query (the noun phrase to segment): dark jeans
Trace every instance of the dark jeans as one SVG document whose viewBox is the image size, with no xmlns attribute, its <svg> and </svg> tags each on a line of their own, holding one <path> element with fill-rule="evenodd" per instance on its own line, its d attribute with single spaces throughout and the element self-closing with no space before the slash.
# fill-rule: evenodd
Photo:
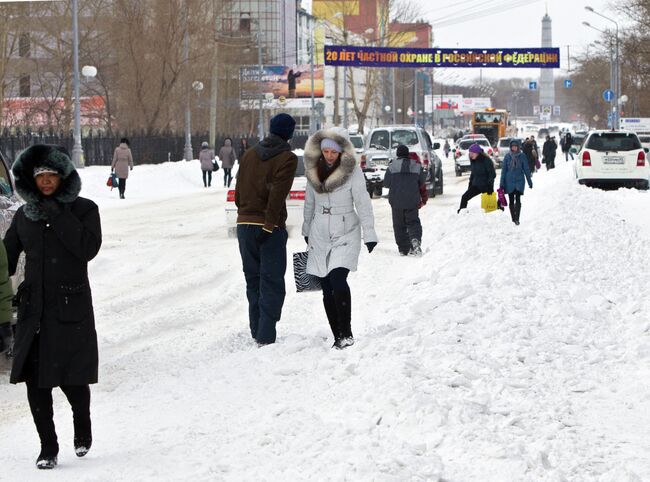
<svg viewBox="0 0 650 482">
<path fill-rule="evenodd" d="M 118 187 L 120 197 L 123 198 L 124 196 L 125 191 L 126 187 L 126 183 L 127 179 L 125 178 L 119 178 Z"/>
<path fill-rule="evenodd" d="M 545 158 L 545 162 L 547 171 L 555 168 L 555 162 L 554 164 L 555 156 L 551 157 Z"/>
<path fill-rule="evenodd" d="M 480 194 L 484 191 L 479 188 L 470 185 L 465 193 L 461 197 L 460 209 L 464 209 L 467 208 L 468 202 L 473 198 Z"/>
<path fill-rule="evenodd" d="M 335 339 L 348 338 L 352 337 L 351 326 L 351 294 L 347 279 L 349 274 L 349 270 L 345 268 L 334 268 L 325 278 L 320 278 L 323 295 L 323 302 L 331 329 Z"/>
<path fill-rule="evenodd" d="M 511 214 L 511 218 L 513 222 L 518 223 L 521 210 L 521 197 L 522 193 L 518 191 L 514 191 L 508 194 L 509 202 L 509 209 Z"/>
<path fill-rule="evenodd" d="M 408 253 L 412 246 L 412 240 L 416 239 L 421 243 L 422 233 L 422 226 L 420 221 L 418 209 L 406 209 L 392 208 L 392 215 L 394 235 L 399 251 L 403 253 Z"/>
<path fill-rule="evenodd" d="M 203 182 L 205 187 L 211 186 L 212 175 L 212 171 L 210 170 L 202 170 Z"/>
<path fill-rule="evenodd" d="M 52 388 L 40 388 L 38 382 L 39 348 L 39 336 L 36 335 L 30 349 L 23 373 L 26 379 L 28 401 L 34 422 L 40 439 L 42 451 L 46 455 L 58 455 L 58 443 L 53 416 L 53 409 Z M 90 389 L 88 385 L 60 386 L 72 408 L 75 438 L 91 439 L 90 403 Z"/>
<path fill-rule="evenodd" d="M 230 187 L 230 186 L 232 179 L 232 168 L 223 168 L 224 174 L 224 186 Z"/>
<path fill-rule="evenodd" d="M 288 235 L 286 229 L 275 228 L 270 238 L 260 245 L 256 239 L 262 230 L 262 226 L 256 225 L 241 224 L 236 227 L 241 258 L 247 286 L 247 297 L 249 305 L 249 323 L 252 337 L 259 343 L 274 343 L 276 339 L 276 324 L 280 319 L 286 292 L 284 278 L 286 270 L 286 247 Z"/>
<path fill-rule="evenodd" d="M 575 160 L 574 159 L 573 153 L 568 150 L 566 151 L 565 152 L 565 161 L 568 161 L 569 159 L 569 155 L 571 156 L 571 160 Z"/>
</svg>

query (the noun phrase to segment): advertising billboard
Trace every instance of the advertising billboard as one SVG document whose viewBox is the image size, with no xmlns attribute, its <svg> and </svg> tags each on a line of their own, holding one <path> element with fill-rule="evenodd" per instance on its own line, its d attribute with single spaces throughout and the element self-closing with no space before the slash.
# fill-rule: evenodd
<svg viewBox="0 0 650 482">
<path fill-rule="evenodd" d="M 398 68 L 433 67 L 528 68 L 560 68 L 560 53 L 559 48 L 486 49 L 455 49 L 368 47 L 332 45 L 325 45 L 325 64 L 335 66 L 364 67 L 394 67 Z"/>
<path fill-rule="evenodd" d="M 463 101 L 463 96 L 455 94 L 443 94 L 442 96 L 438 94 L 433 96 L 433 102 L 431 94 L 427 94 L 425 97 L 424 107 L 426 113 L 432 113 L 432 108 L 435 110 L 449 110 L 458 112 Z"/>
<path fill-rule="evenodd" d="M 486 109 L 491 107 L 491 99 L 488 97 L 477 97 L 475 98 L 463 98 L 460 105 L 459 110 L 464 113 L 469 113 L 477 111 Z"/>
<path fill-rule="evenodd" d="M 258 66 L 244 66 L 240 68 L 240 96 L 242 103 L 247 105 L 254 101 L 264 98 L 266 103 L 271 103 L 276 100 L 285 107 L 290 107 L 295 99 L 311 99 L 311 65 L 302 65 L 291 67 L 274 65 L 276 66 L 263 66 L 261 72 Z M 324 69 L 322 65 L 315 65 L 314 70 L 314 98 L 320 98 L 324 97 Z"/>
</svg>

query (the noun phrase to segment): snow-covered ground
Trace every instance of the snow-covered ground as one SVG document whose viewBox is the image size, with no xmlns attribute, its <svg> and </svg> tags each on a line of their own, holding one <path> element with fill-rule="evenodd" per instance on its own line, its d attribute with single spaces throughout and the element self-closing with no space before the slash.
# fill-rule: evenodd
<svg viewBox="0 0 650 482">
<path fill-rule="evenodd" d="M 353 298 L 353 329 L 358 343 L 345 351 L 333 351 L 319 293 L 295 294 L 291 268 L 287 272 L 287 296 L 277 344 L 258 349 L 249 338 L 243 277 L 236 240 L 227 238 L 224 212 L 225 190 L 217 180 L 211 189 L 203 189 L 197 162 L 135 167 L 123 201 L 105 186 L 108 168 L 83 169 L 84 195 L 100 204 L 104 235 L 103 249 L 90 266 L 100 346 L 100 383 L 93 387 L 94 448 L 83 460 L 73 456 L 71 414 L 62 394 L 55 389 L 55 411 L 61 449 L 58 469 L 43 475 L 33 467 L 39 445 L 27 406 L 24 386 L 8 386 L 6 374 L 0 381 L 0 480 L 57 480 L 128 481 L 140 480 L 255 481 L 349 480 L 354 481 L 650 481 L 650 354 L 649 193 L 625 190 L 605 192 L 577 186 L 568 163 L 558 162 L 558 170 L 539 173 L 523 198 L 522 225 L 515 228 L 506 213 L 483 214 L 477 197 L 467 213 L 455 214 L 468 177 L 454 178 L 452 162 L 446 160 L 445 195 L 432 199 L 422 211 L 425 255 L 421 260 L 397 256 L 386 198 L 373 200 L 380 243 L 373 254 L 361 253 L 360 270 L 350 276 Z M 289 253 L 305 248 L 298 229 L 291 232 Z"/>
</svg>

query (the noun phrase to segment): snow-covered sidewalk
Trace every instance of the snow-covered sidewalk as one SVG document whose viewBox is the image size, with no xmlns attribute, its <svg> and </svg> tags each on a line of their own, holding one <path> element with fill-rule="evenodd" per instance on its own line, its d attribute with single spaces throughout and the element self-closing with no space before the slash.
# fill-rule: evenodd
<svg viewBox="0 0 650 482">
<path fill-rule="evenodd" d="M 226 238 L 223 187 L 203 188 L 194 162 L 137 167 L 122 202 L 104 186 L 108 170 L 84 169 L 84 194 L 100 203 L 105 244 L 90 268 L 100 343 L 100 383 L 93 388 L 94 449 L 82 460 L 73 456 L 71 415 L 62 394 L 55 390 L 55 411 L 61 449 L 57 470 L 39 475 L 33 465 L 39 445 L 29 414 L 23 386 L 0 385 L 0 480 L 31 480 L 43 476 L 53 480 L 172 480 L 537 481 L 586 480 L 636 482 L 650 479 L 650 303 L 645 293 L 650 285 L 648 269 L 650 218 L 643 210 L 650 200 L 647 193 L 632 191 L 605 192 L 577 186 L 568 164 L 534 176 L 534 189 L 523 196 L 522 225 L 516 228 L 505 213 L 484 214 L 474 199 L 467 214 L 454 212 L 467 180 L 446 176 L 445 195 L 431 200 L 423 212 L 425 257 L 418 259 L 399 257 L 393 239 L 387 200 L 373 199 L 380 242 L 373 254 L 362 253 L 359 272 L 352 274 L 353 328 L 358 343 L 344 351 L 333 351 L 319 293 L 295 294 L 290 266 L 287 273 L 288 292 L 277 344 L 257 349 L 247 333 L 247 307 L 236 240 Z M 289 240 L 289 252 L 305 249 L 298 231 Z"/>
</svg>

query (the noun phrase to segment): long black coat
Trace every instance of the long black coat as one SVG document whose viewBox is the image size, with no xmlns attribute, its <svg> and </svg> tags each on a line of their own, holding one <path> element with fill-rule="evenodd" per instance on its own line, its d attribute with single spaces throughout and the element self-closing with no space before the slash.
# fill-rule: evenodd
<svg viewBox="0 0 650 482">
<path fill-rule="evenodd" d="M 482 152 L 480 152 L 475 160 L 470 160 L 471 168 L 471 172 L 469 181 L 469 185 L 477 188 L 481 190 L 481 192 L 491 192 L 493 189 L 496 173 L 493 162 L 487 155 Z"/>
<path fill-rule="evenodd" d="M 40 341 L 39 364 L 39 386 L 84 385 L 97 382 L 98 352 L 91 293 L 86 264 L 97 255 L 101 245 L 101 228 L 98 207 L 94 202 L 78 196 L 81 185 L 76 171 L 62 182 L 61 187 L 55 196 L 60 212 L 43 215 L 39 202 L 32 202 L 39 197 L 32 190 L 33 179 L 28 174 L 33 171 L 28 159 L 18 159 L 13 168 L 19 193 L 29 202 L 18 210 L 4 239 L 7 251 L 10 274 L 14 274 L 20 253 L 24 251 L 26 256 L 25 279 L 17 293 L 19 302 L 14 351 L 14 359 L 10 381 L 14 384 L 25 380 L 23 368 L 35 335 L 39 333 Z M 27 164 L 22 173 L 23 164 Z"/>
</svg>

